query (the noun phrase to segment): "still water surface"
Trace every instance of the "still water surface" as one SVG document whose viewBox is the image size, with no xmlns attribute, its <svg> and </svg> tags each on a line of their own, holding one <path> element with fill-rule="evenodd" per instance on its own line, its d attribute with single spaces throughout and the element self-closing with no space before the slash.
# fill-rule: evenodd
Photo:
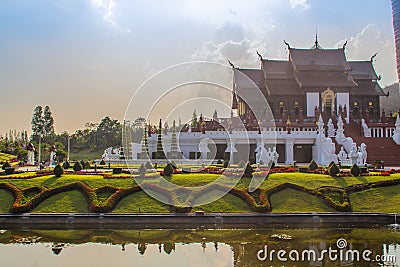
<svg viewBox="0 0 400 267">
<path fill-rule="evenodd" d="M 89 266 L 161 266 L 165 267 L 190 266 L 291 266 L 400 266 L 400 237 L 399 232 L 388 228 L 372 228 L 368 229 L 275 229 L 237 230 L 107 230 L 0 230 L 0 248 L 1 266 L 30 266 L 34 267 Z M 369 257 L 372 261 L 375 255 L 385 256 L 392 255 L 397 258 L 384 261 L 366 262 L 360 255 L 360 260 L 348 260 L 344 259 L 330 260 L 327 253 L 324 259 L 318 259 L 324 249 L 338 249 L 338 239 L 344 240 L 348 243 L 341 251 L 356 250 L 362 252 L 369 249 L 373 254 Z M 267 244 L 268 250 L 268 256 L 271 250 L 282 250 L 286 251 L 287 262 L 278 260 L 275 252 L 272 260 L 259 261 L 257 254 L 263 256 Z M 315 250 L 318 260 L 301 260 L 301 251 Z M 288 254 L 293 250 L 300 252 L 300 260 L 290 260 Z"/>
</svg>

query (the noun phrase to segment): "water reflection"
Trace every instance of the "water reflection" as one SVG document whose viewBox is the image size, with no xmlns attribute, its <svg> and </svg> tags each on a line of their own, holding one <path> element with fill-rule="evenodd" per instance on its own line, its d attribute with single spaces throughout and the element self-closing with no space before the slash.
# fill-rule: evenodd
<svg viewBox="0 0 400 267">
<path fill-rule="evenodd" d="M 3 266 L 130 266 L 233 266 L 237 267 L 246 266 L 378 266 L 377 262 L 370 262 L 341 259 L 330 261 L 328 257 L 321 259 L 321 252 L 331 247 L 337 249 L 337 240 L 341 238 L 348 242 L 342 252 L 371 250 L 376 255 L 381 255 L 383 259 L 378 262 L 390 266 L 400 266 L 400 255 L 399 234 L 393 230 L 385 229 L 268 229 L 260 230 L 255 230 L 103 230 L 33 230 L 29 231 L 19 230 L 11 230 L 3 231 L 0 235 L 0 254 Z M 276 254 L 279 250 L 316 251 L 317 260 L 295 261 L 282 262 L 278 259 Z M 257 253 L 267 245 L 268 249 L 276 251 L 272 260 L 262 261 L 257 258 Z M 388 256 L 396 256 L 395 262 Z"/>
</svg>

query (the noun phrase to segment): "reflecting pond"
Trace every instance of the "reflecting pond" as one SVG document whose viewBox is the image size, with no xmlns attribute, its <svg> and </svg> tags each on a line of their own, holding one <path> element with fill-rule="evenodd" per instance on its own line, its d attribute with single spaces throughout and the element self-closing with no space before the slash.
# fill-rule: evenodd
<svg viewBox="0 0 400 267">
<path fill-rule="evenodd" d="M 175 266 L 295 266 L 400 266 L 400 235 L 396 230 L 387 228 L 339 229 L 256 229 L 252 230 L 234 229 L 216 229 L 204 230 L 200 229 L 184 230 L 0 230 L 0 248 L 1 266 L 33 266 L 37 267 L 60 266 Z"/>
</svg>

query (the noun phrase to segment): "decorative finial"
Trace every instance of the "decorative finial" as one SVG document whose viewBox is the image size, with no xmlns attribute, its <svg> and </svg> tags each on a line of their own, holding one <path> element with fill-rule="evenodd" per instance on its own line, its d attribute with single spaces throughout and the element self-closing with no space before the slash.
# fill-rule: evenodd
<svg viewBox="0 0 400 267">
<path fill-rule="evenodd" d="M 262 62 L 263 58 L 262 55 L 257 51 L 256 52 Z"/>
<path fill-rule="evenodd" d="M 234 64 L 229 60 L 228 61 L 228 62 L 232 68 L 235 68 Z"/>
<path fill-rule="evenodd" d="M 379 53 L 375 53 L 372 57 L 371 55 L 370 61 L 372 62 L 377 55 Z"/>
<path fill-rule="evenodd" d="M 284 39 L 284 44 L 288 47 L 289 51 L 291 48 L 289 42 L 288 44 Z"/>
<path fill-rule="evenodd" d="M 312 48 L 317 49 L 321 49 L 321 48 L 318 41 L 318 32 L 316 27 L 315 42 L 314 47 Z"/>
</svg>

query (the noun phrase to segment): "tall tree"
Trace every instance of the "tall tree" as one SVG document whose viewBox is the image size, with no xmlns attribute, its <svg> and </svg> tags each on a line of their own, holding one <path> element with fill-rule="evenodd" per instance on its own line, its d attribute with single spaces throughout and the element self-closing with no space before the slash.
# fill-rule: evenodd
<svg viewBox="0 0 400 267">
<path fill-rule="evenodd" d="M 49 106 L 45 106 L 43 114 L 43 125 L 44 135 L 50 143 L 51 142 L 52 142 L 55 134 L 54 131 L 54 120 L 51 112 Z"/>
<path fill-rule="evenodd" d="M 37 106 L 36 108 L 35 106 L 34 112 L 32 118 L 31 124 L 32 128 L 32 139 L 38 142 L 39 140 L 39 136 L 42 136 L 44 133 L 44 126 L 43 113 L 43 109 L 41 106 Z"/>
</svg>

